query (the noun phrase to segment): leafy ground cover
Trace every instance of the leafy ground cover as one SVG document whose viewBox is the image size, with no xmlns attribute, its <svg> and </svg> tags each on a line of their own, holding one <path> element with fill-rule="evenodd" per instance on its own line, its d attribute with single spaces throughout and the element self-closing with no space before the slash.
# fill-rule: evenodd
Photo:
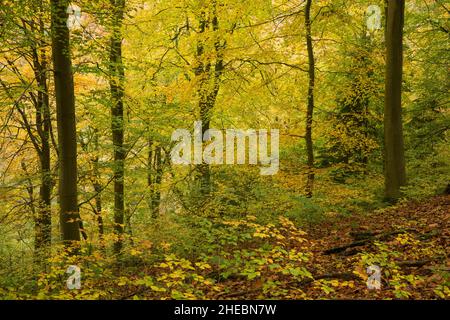
<svg viewBox="0 0 450 320">
<path fill-rule="evenodd" d="M 256 217 L 248 215 L 245 219 L 199 220 L 200 224 L 209 224 L 215 228 L 203 228 L 204 250 L 193 256 L 176 254 L 170 243 L 164 243 L 156 250 L 150 242 L 136 239 L 120 259 L 120 263 L 113 257 L 88 247 L 83 247 L 81 255 L 72 256 L 61 250 L 49 261 L 48 272 L 41 274 L 37 281 L 19 288 L 9 287 L 1 290 L 1 295 L 6 298 L 101 299 L 345 299 L 446 299 L 450 298 L 448 249 L 449 237 L 448 225 L 450 201 L 448 194 L 431 198 L 421 203 L 413 201 L 363 214 L 348 216 L 340 216 L 300 229 L 288 218 L 280 216 L 278 222 L 263 224 L 256 222 Z M 80 265 L 82 272 L 82 287 L 78 290 L 67 290 L 65 268 L 70 264 Z M 381 273 L 381 288 L 369 290 L 367 284 L 368 276 L 367 267 L 372 265 L 379 266 Z"/>
</svg>

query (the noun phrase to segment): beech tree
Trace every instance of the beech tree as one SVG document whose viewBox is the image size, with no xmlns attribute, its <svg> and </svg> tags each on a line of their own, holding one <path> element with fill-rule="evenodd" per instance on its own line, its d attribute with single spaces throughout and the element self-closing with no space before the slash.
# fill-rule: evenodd
<svg viewBox="0 0 450 320">
<path fill-rule="evenodd" d="M 68 15 L 67 12 L 69 1 L 65 0 L 51 0 L 52 44 L 52 50 L 57 118 L 57 123 L 59 154 L 59 193 L 60 215 L 60 225 L 63 242 L 80 241 L 78 204 L 77 199 L 77 150 L 76 131 L 74 87 L 70 49 L 69 30 L 67 24 Z"/>
<path fill-rule="evenodd" d="M 124 68 L 122 58 L 122 25 L 124 16 L 125 4 L 125 0 L 111 0 L 112 15 L 111 24 L 110 57 L 109 66 L 110 75 L 111 111 L 111 122 L 112 136 L 114 151 L 114 162 L 113 166 L 114 176 L 114 230 L 119 239 L 115 242 L 114 251 L 117 253 L 121 252 L 122 244 L 121 236 L 124 231 L 124 214 L 125 210 L 124 189 L 124 179 L 126 151 L 124 147 Z"/>
<path fill-rule="evenodd" d="M 223 57 L 223 53 L 226 43 L 220 38 L 219 21 L 217 10 L 218 5 L 216 0 L 212 0 L 201 7 L 199 16 L 198 27 L 200 38 L 197 43 L 195 75 L 199 82 L 197 94 L 198 94 L 199 118 L 202 122 L 202 137 L 208 129 L 209 130 L 214 107 L 220 87 L 220 82 L 224 67 Z M 198 174 L 197 179 L 199 181 L 200 191 L 204 194 L 208 194 L 211 190 L 211 176 L 209 164 L 203 163 L 197 165 Z M 207 50 L 209 46 L 205 43 L 209 36 L 213 36 L 213 53 Z"/>
<path fill-rule="evenodd" d="M 304 10 L 306 35 L 306 43 L 308 55 L 308 77 L 309 81 L 308 85 L 307 100 L 306 125 L 305 137 L 307 156 L 307 165 L 308 167 L 306 187 L 305 191 L 307 197 L 312 197 L 315 174 L 314 169 L 314 153 L 312 135 L 312 131 L 314 107 L 314 98 L 315 76 L 315 60 L 312 40 L 311 23 L 312 25 L 311 16 L 311 12 L 312 0 L 307 0 Z"/>
<path fill-rule="evenodd" d="M 406 178 L 404 148 L 401 99 L 402 93 L 403 57 L 403 33 L 405 0 L 387 0 L 386 48 L 386 62 L 385 95 L 384 127 L 385 157 L 385 195 L 388 200 L 394 200 L 399 198 L 401 194 L 400 188 L 406 184 Z"/>
</svg>

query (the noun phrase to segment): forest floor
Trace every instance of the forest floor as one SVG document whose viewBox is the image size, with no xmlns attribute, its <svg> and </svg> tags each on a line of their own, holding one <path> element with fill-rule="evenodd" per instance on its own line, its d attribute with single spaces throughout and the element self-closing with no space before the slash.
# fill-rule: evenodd
<svg viewBox="0 0 450 320">
<path fill-rule="evenodd" d="M 207 218 L 190 221 L 203 223 L 194 230 L 203 242 L 193 244 L 201 249 L 202 255 L 190 255 L 181 242 L 183 252 L 172 251 L 170 244 L 153 246 L 148 240 L 137 240 L 119 263 L 107 259 L 100 251 L 78 256 L 56 256 L 52 258 L 52 271 L 41 275 L 37 284 L 40 291 L 24 295 L 22 291 L 13 288 L 3 294 L 5 298 L 101 299 L 270 299 L 450 299 L 449 221 L 450 215 L 450 195 L 442 195 L 418 201 L 412 201 L 372 211 L 330 217 L 323 221 L 299 228 L 295 223 L 283 216 L 279 216 L 279 223 L 258 224 L 256 216 L 249 216 L 231 220 L 222 218 L 211 221 Z M 83 272 L 83 285 L 81 290 L 67 290 L 63 281 L 67 264 L 80 265 Z M 380 288 L 369 288 L 370 280 L 379 279 Z"/>
<path fill-rule="evenodd" d="M 421 299 L 450 299 L 449 280 L 450 263 L 449 256 L 449 239 L 450 195 L 443 195 L 428 199 L 424 202 L 413 201 L 397 206 L 391 207 L 361 215 L 342 217 L 311 226 L 304 237 L 309 240 L 312 254 L 308 264 L 308 268 L 315 280 L 280 282 L 279 286 L 283 287 L 285 295 L 281 294 L 278 298 L 298 298 L 298 295 L 292 294 L 292 290 L 299 289 L 304 292 L 306 298 L 347 299 L 388 299 L 392 298 Z M 261 281 L 229 280 L 225 285 L 229 294 L 220 293 L 211 298 L 232 299 L 256 299 L 264 298 Z M 366 267 L 372 262 L 381 268 L 381 288 L 369 290 L 367 284 L 367 276 Z"/>
</svg>

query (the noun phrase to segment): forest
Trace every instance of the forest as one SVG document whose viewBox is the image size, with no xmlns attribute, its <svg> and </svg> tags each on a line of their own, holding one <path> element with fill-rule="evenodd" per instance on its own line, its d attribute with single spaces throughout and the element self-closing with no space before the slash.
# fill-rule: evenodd
<svg viewBox="0 0 450 320">
<path fill-rule="evenodd" d="M 407 299 L 450 300 L 449 220 L 450 216 L 450 95 L 450 3 L 442 0 L 41 0 L 1 0 L 0 11 L 0 300 L 226 300 Z"/>
</svg>

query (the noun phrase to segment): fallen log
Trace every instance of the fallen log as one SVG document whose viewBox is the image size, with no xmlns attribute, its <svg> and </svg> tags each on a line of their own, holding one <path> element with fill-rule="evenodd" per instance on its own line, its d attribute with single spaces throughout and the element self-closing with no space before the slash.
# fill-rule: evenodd
<svg viewBox="0 0 450 320">
<path fill-rule="evenodd" d="M 364 232 L 350 232 L 349 234 L 355 241 L 364 240 L 377 235 L 381 232 L 376 232 L 366 231 Z"/>
<path fill-rule="evenodd" d="M 397 262 L 396 262 L 398 266 L 403 267 L 421 267 L 430 263 L 435 262 L 441 262 L 444 260 L 448 259 L 449 255 L 449 254 L 441 256 L 436 256 L 431 258 L 419 260 L 405 260 Z"/>
<path fill-rule="evenodd" d="M 306 285 L 318 280 L 327 279 L 339 279 L 347 281 L 360 279 L 356 274 L 350 273 L 333 273 L 329 274 L 325 274 L 314 277 L 300 282 L 298 284 L 302 286 Z"/>
<path fill-rule="evenodd" d="M 339 253 L 345 251 L 346 249 L 365 245 L 366 244 L 370 243 L 376 240 L 385 240 L 392 236 L 408 232 L 418 232 L 414 229 L 403 229 L 405 230 L 400 230 L 392 231 L 384 233 L 379 233 L 364 239 L 355 241 L 349 244 L 341 246 L 331 248 L 324 251 L 323 251 L 326 255 Z"/>
<path fill-rule="evenodd" d="M 342 246 L 331 248 L 324 251 L 324 254 L 329 255 L 329 254 L 333 254 L 345 251 L 346 249 L 364 245 L 367 243 L 371 241 L 371 240 L 372 239 L 368 238 L 366 239 L 355 241 L 349 244 Z"/>
<path fill-rule="evenodd" d="M 421 267 L 433 261 L 434 260 L 428 259 L 424 259 L 426 260 L 416 260 L 418 261 L 411 260 L 407 260 L 398 262 L 397 265 L 401 267 Z"/>
</svg>

